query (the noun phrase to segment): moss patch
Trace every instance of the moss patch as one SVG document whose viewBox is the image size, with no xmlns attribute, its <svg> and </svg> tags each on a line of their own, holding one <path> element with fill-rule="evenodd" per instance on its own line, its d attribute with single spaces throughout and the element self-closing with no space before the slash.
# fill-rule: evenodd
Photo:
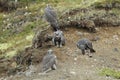
<svg viewBox="0 0 120 80">
<path fill-rule="evenodd" d="M 114 77 L 112 78 L 120 79 L 120 71 L 116 71 L 116 70 L 108 68 L 105 68 L 100 71 L 100 75 Z"/>
</svg>

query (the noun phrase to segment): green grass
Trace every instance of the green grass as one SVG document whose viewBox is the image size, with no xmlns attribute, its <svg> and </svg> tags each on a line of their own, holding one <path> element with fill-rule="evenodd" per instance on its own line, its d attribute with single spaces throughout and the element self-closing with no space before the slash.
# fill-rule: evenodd
<svg viewBox="0 0 120 80">
<path fill-rule="evenodd" d="M 91 5 L 94 6 L 97 8 L 102 7 L 107 5 L 105 4 L 111 4 L 116 3 L 120 4 L 120 0 L 97 0 L 96 2 Z"/>
<path fill-rule="evenodd" d="M 100 75 L 104 76 L 108 76 L 118 79 L 120 79 L 120 71 L 117 71 L 113 69 L 107 68 L 105 68 L 100 71 Z"/>
<path fill-rule="evenodd" d="M 7 57 L 11 57 L 15 55 L 13 54 L 17 54 L 15 53 L 17 49 L 22 49 L 26 46 L 31 44 L 33 35 L 34 35 L 33 28 L 35 27 L 35 23 L 34 22 L 30 22 L 32 23 L 28 23 L 24 28 L 24 31 L 18 34 L 10 35 L 12 36 L 7 36 L 7 34 L 11 34 L 10 33 L 6 31 L 7 32 L 4 32 L 3 36 L 2 34 L 4 43 L 1 43 L 0 46 L 1 51 L 2 49 L 3 55 L 3 56 Z"/>
</svg>

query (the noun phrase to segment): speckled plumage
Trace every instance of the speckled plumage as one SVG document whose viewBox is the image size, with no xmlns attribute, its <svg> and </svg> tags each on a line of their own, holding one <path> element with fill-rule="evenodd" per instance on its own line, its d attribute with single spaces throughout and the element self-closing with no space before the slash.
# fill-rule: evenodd
<svg viewBox="0 0 120 80">
<path fill-rule="evenodd" d="M 56 65 L 57 61 L 57 57 L 56 56 L 53 52 L 52 50 L 48 50 L 47 54 L 43 57 L 43 62 L 42 60 L 43 67 L 43 71 L 45 71 L 49 69 L 50 68 L 54 69 L 54 65 Z"/>
<path fill-rule="evenodd" d="M 80 39 L 77 43 L 77 47 L 80 49 L 81 49 L 83 56 L 85 54 L 85 50 L 90 50 L 91 54 L 93 52 L 95 52 L 95 49 L 94 51 L 92 43 L 89 39 L 85 38 L 84 39 Z"/>
</svg>

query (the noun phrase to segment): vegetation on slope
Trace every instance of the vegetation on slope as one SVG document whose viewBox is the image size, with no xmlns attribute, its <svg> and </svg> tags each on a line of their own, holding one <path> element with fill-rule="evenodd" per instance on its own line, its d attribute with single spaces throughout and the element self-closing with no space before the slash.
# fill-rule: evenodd
<svg viewBox="0 0 120 80">
<path fill-rule="evenodd" d="M 117 79 L 120 79 L 120 71 L 117 71 L 109 68 L 105 68 L 100 71 L 100 75 L 103 75 L 109 77 L 113 77 Z"/>
</svg>

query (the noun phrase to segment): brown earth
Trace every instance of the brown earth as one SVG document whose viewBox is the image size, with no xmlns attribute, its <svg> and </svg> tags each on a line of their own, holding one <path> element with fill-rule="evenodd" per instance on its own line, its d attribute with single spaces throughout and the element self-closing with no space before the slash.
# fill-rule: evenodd
<svg viewBox="0 0 120 80">
<path fill-rule="evenodd" d="M 100 73 L 100 69 L 102 69 L 106 67 L 118 70 L 119 72 L 120 64 L 120 57 L 119 59 L 120 53 L 120 27 L 98 27 L 97 29 L 97 33 L 89 33 L 84 30 L 71 28 L 67 29 L 67 31 L 64 31 L 64 33 L 66 40 L 66 45 L 61 48 L 53 47 L 50 48 L 53 49 L 58 58 L 58 61 L 57 70 L 54 70 L 49 72 L 45 74 L 43 74 L 40 72 L 41 68 L 41 64 L 31 66 L 33 67 L 33 68 L 21 73 L 22 74 L 17 74 L 13 76 L 7 77 L 3 77 L 3 79 L 1 78 L 0 80 L 38 80 L 117 80 L 111 77 L 101 76 L 100 77 L 99 71 Z M 97 41 L 93 41 L 93 46 L 96 51 L 96 52 L 91 59 L 86 55 L 82 55 L 80 50 L 76 47 L 76 42 L 80 39 L 85 38 L 89 38 L 90 40 L 94 40 L 96 37 L 99 38 Z M 28 74 L 31 72 L 29 71 L 34 71 L 34 73 Z M 46 49 L 46 50 L 47 51 L 49 48 Z"/>
</svg>

